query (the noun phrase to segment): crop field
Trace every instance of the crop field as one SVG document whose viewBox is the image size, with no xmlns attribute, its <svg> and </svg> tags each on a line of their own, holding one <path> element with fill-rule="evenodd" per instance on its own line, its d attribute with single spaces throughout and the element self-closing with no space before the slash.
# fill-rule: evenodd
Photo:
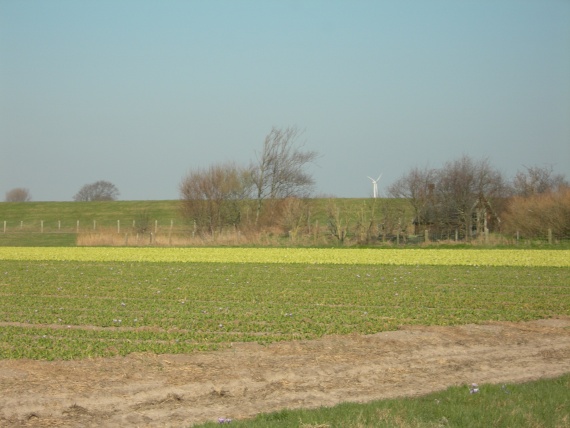
<svg viewBox="0 0 570 428">
<path fill-rule="evenodd" d="M 26 247 L 4 248 L 0 247 L 0 260 L 74 261 L 111 261 L 134 262 L 229 263 L 313 264 L 364 265 L 446 265 L 487 266 L 570 267 L 570 250 L 538 250 L 470 249 L 466 250 L 452 249 L 377 249 L 259 248 L 99 248 L 86 247 L 80 248 L 60 248 Z"/>
<path fill-rule="evenodd" d="M 253 341 L 263 343 L 288 340 L 317 338 L 329 334 L 372 333 L 396 329 L 401 325 L 451 325 L 486 322 L 492 320 L 520 321 L 570 314 L 570 251 L 506 250 L 341 250 L 212 248 L 202 249 L 117 248 L 0 248 L 0 358 L 67 359 L 128 354 L 133 352 L 182 353 L 220 348 L 235 342 Z"/>
</svg>

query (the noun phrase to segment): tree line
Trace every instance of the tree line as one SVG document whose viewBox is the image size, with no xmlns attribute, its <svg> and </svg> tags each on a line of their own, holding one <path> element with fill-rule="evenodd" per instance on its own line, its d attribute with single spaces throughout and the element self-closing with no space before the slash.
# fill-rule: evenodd
<svg viewBox="0 0 570 428">
<path fill-rule="evenodd" d="M 104 180 L 100 180 L 93 183 L 83 185 L 77 193 L 73 197 L 73 201 L 112 201 L 117 200 L 119 193 L 119 189 L 112 183 Z M 15 188 L 10 190 L 6 193 L 5 200 L 7 202 L 27 202 L 32 200 L 30 191 L 26 188 Z"/>
<path fill-rule="evenodd" d="M 425 230 L 438 231 L 441 236 L 451 237 L 458 234 L 466 238 L 486 232 L 500 232 L 509 233 L 522 232 L 527 236 L 537 236 L 550 229 L 560 236 L 570 237 L 570 186 L 564 175 L 554 173 L 552 166 L 528 166 L 518 171 L 512 180 L 508 180 L 501 171 L 493 167 L 488 159 L 475 160 L 468 156 L 463 156 L 458 159 L 446 162 L 440 169 L 414 167 L 401 177 L 388 188 L 388 196 L 406 199 L 413 209 L 413 222 L 416 233 L 420 233 Z"/>
<path fill-rule="evenodd" d="M 264 140 L 261 150 L 248 165 L 239 165 L 234 162 L 221 163 L 190 171 L 180 184 L 180 193 L 184 217 L 191 221 L 195 232 L 212 234 L 217 233 L 228 227 L 246 226 L 256 228 L 273 226 L 282 221 L 287 209 L 300 200 L 310 197 L 315 181 L 307 170 L 308 166 L 318 158 L 318 152 L 303 150 L 303 143 L 299 140 L 302 134 L 295 126 L 283 129 L 274 127 Z"/>
<path fill-rule="evenodd" d="M 570 185 L 564 175 L 555 173 L 551 166 L 525 166 L 510 180 L 486 158 L 476 159 L 465 156 L 446 162 L 439 168 L 412 168 L 387 188 L 388 199 L 371 199 L 356 209 L 331 197 L 326 208 L 326 229 L 330 237 L 343 244 L 348 237 L 354 242 L 364 244 L 411 235 L 422 236 L 426 233 L 436 235 L 440 239 L 456 239 L 467 240 L 489 233 L 521 233 L 528 237 L 545 236 L 548 229 L 559 236 L 570 237 Z M 191 222 L 194 233 L 214 235 L 230 228 L 245 230 L 274 229 L 278 232 L 292 236 L 310 233 L 311 204 L 309 199 L 314 182 L 306 167 L 319 157 L 315 151 L 303 151 L 298 139 L 300 133 L 296 128 L 274 129 L 266 137 L 261 151 L 249 165 L 242 166 L 229 162 L 191 171 L 181 182 L 180 191 L 184 217 Z M 404 200 L 410 208 L 392 203 L 394 199 Z"/>
<path fill-rule="evenodd" d="M 521 233 L 529 237 L 543 235 L 548 228 L 559 236 L 570 237 L 570 184 L 564 175 L 555 173 L 551 166 L 525 166 L 510 180 L 486 158 L 478 159 L 466 155 L 446 162 L 440 168 L 412 167 L 387 188 L 387 196 L 391 199 L 404 200 L 409 209 L 373 197 L 356 211 L 331 198 L 326 209 L 326 229 L 330 236 L 342 243 L 350 236 L 355 242 L 364 243 L 407 235 L 437 234 L 440 239 L 468 239 L 486 233 Z M 297 127 L 273 128 L 265 137 L 262 147 L 245 166 L 230 161 L 192 169 L 181 181 L 179 187 L 182 214 L 194 234 L 214 235 L 226 230 L 272 230 L 294 236 L 304 231 L 309 234 L 311 211 L 309 202 L 315 182 L 307 168 L 319 158 L 318 152 L 305 150 L 301 132 Z M 117 200 L 119 192 L 115 185 L 106 181 L 98 181 L 83 186 L 72 198 L 77 201 Z M 6 193 L 6 201 L 25 201 L 32 200 L 28 189 L 18 188 Z"/>
</svg>

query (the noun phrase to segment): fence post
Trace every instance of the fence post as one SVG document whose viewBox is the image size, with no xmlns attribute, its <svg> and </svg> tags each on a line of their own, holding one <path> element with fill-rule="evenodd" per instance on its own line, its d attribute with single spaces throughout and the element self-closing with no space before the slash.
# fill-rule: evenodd
<svg viewBox="0 0 570 428">
<path fill-rule="evenodd" d="M 93 220 L 93 230 L 96 230 L 96 220 Z"/>
<path fill-rule="evenodd" d="M 44 222 L 42 219 L 40 223 L 41 225 L 41 233 L 43 233 L 44 229 Z"/>
<path fill-rule="evenodd" d="M 551 246 L 552 244 L 552 230 L 550 227 L 548 230 L 548 242 Z"/>
<path fill-rule="evenodd" d="M 398 221 L 398 225 L 397 238 L 397 245 L 401 244 L 400 243 L 400 238 L 401 224 L 401 220 L 399 217 Z"/>
<path fill-rule="evenodd" d="M 76 232 L 79 233 L 79 228 L 80 222 L 81 221 L 77 220 L 76 227 Z"/>
<path fill-rule="evenodd" d="M 22 231 L 23 227 L 23 221 L 21 221 L 20 224 L 20 228 Z"/>
<path fill-rule="evenodd" d="M 3 224 L 3 230 L 5 234 L 6 232 L 6 227 L 7 223 L 5 220 Z"/>
<path fill-rule="evenodd" d="M 425 243 L 428 243 L 429 241 L 429 230 L 427 229 L 425 229 L 424 234 L 424 239 Z"/>
<path fill-rule="evenodd" d="M 315 220 L 315 225 L 313 230 L 314 232 L 314 239 L 315 245 L 318 241 L 319 236 L 319 224 L 318 220 L 319 219 Z"/>
<path fill-rule="evenodd" d="M 157 232 L 158 224 L 158 220 L 155 220 L 155 235 Z"/>
<path fill-rule="evenodd" d="M 117 220 L 117 233 L 120 233 L 120 220 Z"/>
<path fill-rule="evenodd" d="M 58 230 L 61 230 L 61 220 L 58 220 Z"/>
</svg>

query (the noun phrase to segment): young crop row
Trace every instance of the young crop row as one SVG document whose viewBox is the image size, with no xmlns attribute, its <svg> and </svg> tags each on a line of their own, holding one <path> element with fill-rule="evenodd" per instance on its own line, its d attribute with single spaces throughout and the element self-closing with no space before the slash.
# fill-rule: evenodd
<svg viewBox="0 0 570 428">
<path fill-rule="evenodd" d="M 374 333 L 412 324 L 433 325 L 465 324 L 495 320 L 519 321 L 570 314 L 570 269 L 546 267 L 340 265 L 336 264 L 264 263 L 154 263 L 78 261 L 18 261 L 0 260 L 0 358 L 73 358 L 141 352 L 176 353 L 215 348 L 233 342 L 254 341 L 264 343 L 285 340 L 316 338 L 326 334 Z"/>
<path fill-rule="evenodd" d="M 103 247 L 60 247 L 56 248 L 34 247 L 0 247 L 0 260 L 89 261 L 156 262 L 229 263 L 329 264 L 348 265 L 360 264 L 375 265 L 450 265 L 477 266 L 537 266 L 570 267 L 570 250 L 528 250 L 506 249 L 345 249 L 293 248 L 125 248 Z"/>
</svg>

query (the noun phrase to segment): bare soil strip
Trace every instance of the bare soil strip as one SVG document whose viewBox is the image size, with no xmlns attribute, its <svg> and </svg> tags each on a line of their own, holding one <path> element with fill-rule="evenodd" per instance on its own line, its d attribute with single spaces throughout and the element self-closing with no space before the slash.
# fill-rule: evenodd
<svg viewBox="0 0 570 428">
<path fill-rule="evenodd" d="M 53 362 L 22 360 L 0 360 L 0 427 L 180 427 L 206 421 L 215 421 L 220 417 L 238 419 L 286 408 L 329 406 L 345 401 L 362 402 L 385 398 L 419 395 L 457 385 L 492 383 L 513 383 L 558 376 L 570 372 L 570 317 L 522 323 L 497 323 L 456 327 L 405 327 L 398 331 L 369 335 L 331 336 L 315 341 L 284 342 L 265 346 L 237 343 L 227 350 L 187 355 L 163 355 L 139 354 L 116 358 Z"/>
</svg>

